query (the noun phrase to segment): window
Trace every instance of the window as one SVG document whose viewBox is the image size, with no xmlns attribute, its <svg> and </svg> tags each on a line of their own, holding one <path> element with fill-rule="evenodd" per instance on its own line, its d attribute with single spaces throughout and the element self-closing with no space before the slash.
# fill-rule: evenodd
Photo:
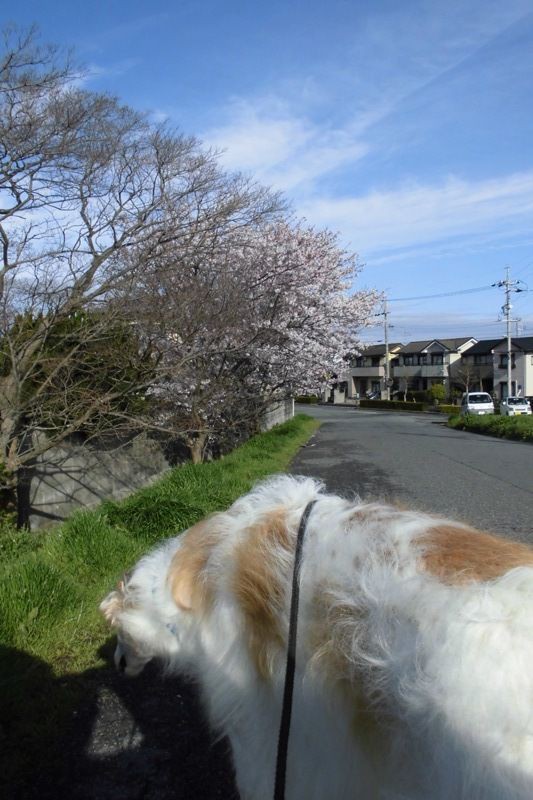
<svg viewBox="0 0 533 800">
<path fill-rule="evenodd" d="M 421 365 L 426 365 L 428 362 L 428 358 L 427 354 L 422 354 L 418 356 L 418 364 Z"/>
<path fill-rule="evenodd" d="M 415 365 L 414 364 L 414 355 L 412 354 L 407 354 L 403 356 L 404 365 L 409 366 Z"/>
<path fill-rule="evenodd" d="M 378 367 L 380 364 L 380 357 L 378 356 L 373 356 L 371 359 L 371 366 L 374 367 Z"/>
<path fill-rule="evenodd" d="M 507 363 L 508 359 L 507 354 L 500 354 L 500 358 L 499 367 L 501 369 L 506 369 L 507 367 Z M 513 352 L 511 355 L 511 368 L 515 368 L 515 356 Z"/>
<path fill-rule="evenodd" d="M 487 365 L 492 363 L 492 355 L 488 354 L 474 354 L 474 365 Z"/>
<path fill-rule="evenodd" d="M 443 355 L 442 353 L 438 353 L 436 354 L 432 354 L 431 357 L 431 364 L 434 365 L 443 365 Z"/>
</svg>

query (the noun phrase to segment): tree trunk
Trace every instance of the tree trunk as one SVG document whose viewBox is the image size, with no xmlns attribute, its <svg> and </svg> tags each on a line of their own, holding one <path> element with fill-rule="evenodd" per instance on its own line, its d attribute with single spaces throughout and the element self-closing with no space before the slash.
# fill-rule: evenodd
<svg viewBox="0 0 533 800">
<path fill-rule="evenodd" d="M 17 528 L 23 528 L 30 529 L 31 493 L 31 485 L 33 474 L 33 468 L 29 466 L 25 466 L 18 470 L 16 490 L 17 522 Z"/>
<path fill-rule="evenodd" d="M 4 513 L 11 514 L 17 510 L 17 474 L 1 470 L 1 463 L 0 466 L 0 514 Z"/>
<path fill-rule="evenodd" d="M 32 450 L 33 434 L 30 428 L 24 429 L 22 422 L 6 415 L 0 430 L 0 445 L 2 449 L 4 461 L 0 458 L 0 510 L 16 511 L 16 523 L 18 528 L 29 528 L 30 510 L 31 484 L 34 471 L 32 459 L 25 464 L 21 464 L 21 458 Z"/>
<path fill-rule="evenodd" d="M 198 433 L 196 437 L 190 441 L 189 446 L 192 460 L 193 464 L 198 464 L 203 462 L 204 454 L 204 450 L 207 439 L 207 433 Z"/>
</svg>

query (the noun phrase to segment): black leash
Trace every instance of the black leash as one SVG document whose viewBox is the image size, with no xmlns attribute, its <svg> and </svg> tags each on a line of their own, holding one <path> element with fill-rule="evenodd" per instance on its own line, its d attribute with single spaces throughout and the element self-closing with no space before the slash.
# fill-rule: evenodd
<svg viewBox="0 0 533 800">
<path fill-rule="evenodd" d="M 274 796 L 274 800 L 284 800 L 288 744 L 290 728 L 296 659 L 296 647 L 299 594 L 299 584 L 302 556 L 302 546 L 308 520 L 312 509 L 317 501 L 313 500 L 307 504 L 302 516 L 298 531 L 295 550 L 288 638 L 288 648 L 283 701 L 278 743 Z"/>
</svg>

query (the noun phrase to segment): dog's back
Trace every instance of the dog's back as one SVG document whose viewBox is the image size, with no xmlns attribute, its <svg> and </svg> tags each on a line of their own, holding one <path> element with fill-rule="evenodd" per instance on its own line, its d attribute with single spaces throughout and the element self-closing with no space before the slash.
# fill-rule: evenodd
<svg viewBox="0 0 533 800">
<path fill-rule="evenodd" d="M 239 788 L 244 799 L 272 798 L 285 663 L 291 578 L 296 531 L 305 504 L 316 497 L 305 539 L 301 578 L 296 681 L 288 757 L 287 798 L 334 798 L 506 800 L 533 797 L 533 630 L 533 550 L 447 521 L 380 505 L 355 503 L 322 493 L 314 481 L 284 477 L 263 485 L 222 513 L 197 525 L 154 557 L 157 570 L 148 556 L 129 582 L 130 606 L 113 617 L 125 642 L 132 644 L 131 620 L 138 614 L 160 631 L 149 636 L 173 668 L 191 670 L 200 682 L 213 725 L 230 738 Z"/>
</svg>

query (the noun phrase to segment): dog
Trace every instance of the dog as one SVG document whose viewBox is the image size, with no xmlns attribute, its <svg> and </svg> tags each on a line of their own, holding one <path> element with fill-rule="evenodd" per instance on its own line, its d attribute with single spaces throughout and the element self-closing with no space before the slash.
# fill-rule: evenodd
<svg viewBox="0 0 533 800">
<path fill-rule="evenodd" d="M 288 750 L 286 800 L 531 800 L 533 793 L 533 548 L 449 520 L 392 506 L 346 499 L 325 492 L 321 483 L 309 478 L 278 476 L 255 487 L 223 513 L 216 513 L 146 555 L 101 605 L 102 612 L 118 634 L 114 663 L 127 675 L 137 675 L 152 658 L 160 659 L 168 670 L 188 673 L 198 682 L 212 728 L 230 739 L 238 789 L 243 800 L 269 800 L 273 796 L 276 756 L 284 684 L 295 540 L 304 508 L 314 499 L 303 543 L 293 706 Z"/>
</svg>

